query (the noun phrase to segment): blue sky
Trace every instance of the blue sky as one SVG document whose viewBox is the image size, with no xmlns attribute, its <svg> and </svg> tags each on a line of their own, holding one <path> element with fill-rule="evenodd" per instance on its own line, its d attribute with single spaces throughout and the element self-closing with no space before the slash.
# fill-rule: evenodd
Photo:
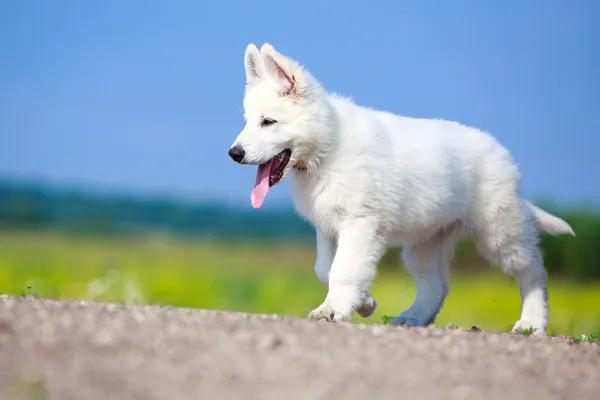
<svg viewBox="0 0 600 400">
<path fill-rule="evenodd" d="M 412 116 L 452 119 L 492 132 L 512 153 L 521 167 L 523 192 L 531 198 L 547 197 L 561 202 L 600 201 L 600 3 L 592 1 L 411 1 L 364 2 L 330 1 L 214 1 L 64 1 L 58 2 L 25 0 L 0 2 L 0 176 L 32 178 L 48 182 L 139 193 L 164 193 L 194 199 L 223 199 L 250 208 L 249 195 L 254 182 L 255 168 L 235 165 L 227 156 L 228 148 L 243 126 L 242 103 L 244 84 L 243 54 L 247 44 L 267 42 L 303 63 L 328 89 L 352 96 L 357 103 Z M 286 184 L 271 192 L 264 205 L 286 202 L 291 198 Z"/>
</svg>

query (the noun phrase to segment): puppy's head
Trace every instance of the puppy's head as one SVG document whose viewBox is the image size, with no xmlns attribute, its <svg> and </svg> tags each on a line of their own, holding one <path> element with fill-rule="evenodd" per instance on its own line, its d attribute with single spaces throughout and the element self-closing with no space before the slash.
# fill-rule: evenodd
<svg viewBox="0 0 600 400">
<path fill-rule="evenodd" d="M 270 44 L 264 44 L 259 51 L 253 43 L 246 48 L 244 61 L 246 73 L 246 86 L 243 104 L 244 108 L 245 127 L 235 140 L 229 151 L 230 158 L 239 163 L 258 165 L 256 184 L 251 196 L 253 207 L 260 207 L 270 187 L 275 186 L 283 180 L 292 168 L 304 169 L 314 152 L 318 142 L 314 136 L 318 133 L 316 127 L 320 124 L 319 109 L 323 102 L 320 87 L 303 67 L 295 61 L 280 54 Z"/>
</svg>

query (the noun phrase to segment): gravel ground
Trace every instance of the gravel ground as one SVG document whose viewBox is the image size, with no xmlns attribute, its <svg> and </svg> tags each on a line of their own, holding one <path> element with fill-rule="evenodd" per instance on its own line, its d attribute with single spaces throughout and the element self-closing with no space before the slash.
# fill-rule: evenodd
<svg viewBox="0 0 600 400">
<path fill-rule="evenodd" d="M 0 301 L 0 399 L 58 399 L 62 400 L 127 399 L 286 399 L 498 399 L 600 399 L 600 345 L 559 339 L 525 337 L 517 335 L 423 328 L 415 329 L 315 322 L 293 318 L 162 307 L 49 301 L 1 296 Z"/>
</svg>

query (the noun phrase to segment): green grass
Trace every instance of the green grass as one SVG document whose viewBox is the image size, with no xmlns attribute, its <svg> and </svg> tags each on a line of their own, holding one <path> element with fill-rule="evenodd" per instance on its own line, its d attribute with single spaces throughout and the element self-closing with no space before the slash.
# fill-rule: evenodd
<svg viewBox="0 0 600 400">
<path fill-rule="evenodd" d="M 524 336 L 532 336 L 535 331 L 536 330 L 532 328 L 529 328 L 525 329 L 517 329 L 516 328 L 515 333 L 520 334 Z"/>
<path fill-rule="evenodd" d="M 172 240 L 167 238 L 99 239 L 36 233 L 9 234 L 4 232 L 0 237 L 0 293 L 67 299 L 165 305 L 287 315 L 303 317 L 324 299 L 327 291 L 318 281 L 312 270 L 315 255 L 313 246 L 273 245 L 249 245 Z M 435 324 L 441 327 L 477 327 L 484 330 L 509 331 L 520 314 L 520 298 L 518 288 L 513 280 L 496 271 L 486 269 L 486 274 L 455 276 L 451 279 L 449 296 Z M 579 337 L 586 332 L 600 332 L 600 283 L 576 284 L 551 278 L 549 287 L 551 319 L 548 334 Z M 397 272 L 385 272 L 378 276 L 371 290 L 379 305 L 375 314 L 366 320 L 356 316 L 356 322 L 380 324 L 386 322 L 386 316 L 395 315 L 411 305 L 415 295 L 414 282 L 399 267 Z"/>
<path fill-rule="evenodd" d="M 593 342 L 600 342 L 600 333 L 592 333 L 588 334 L 583 334 L 573 339 L 577 342 L 582 342 L 586 343 Z"/>
</svg>

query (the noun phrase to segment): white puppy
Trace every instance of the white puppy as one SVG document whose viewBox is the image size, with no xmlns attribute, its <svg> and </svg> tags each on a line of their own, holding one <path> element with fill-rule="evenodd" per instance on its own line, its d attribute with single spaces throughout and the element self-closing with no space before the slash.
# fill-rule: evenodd
<svg viewBox="0 0 600 400">
<path fill-rule="evenodd" d="M 256 184 L 250 197 L 254 208 L 261 206 L 269 189 L 290 174 L 294 206 L 316 228 L 317 254 L 315 270 L 319 279 L 329 290 L 324 302 L 309 314 L 310 318 L 345 322 L 356 312 L 365 317 L 372 315 L 377 303 L 368 293 L 380 259 L 389 246 L 403 245 L 404 262 L 416 281 L 417 295 L 411 307 L 395 318 L 394 323 L 421 327 L 433 322 L 448 293 L 448 270 L 457 241 L 466 236 L 473 237 L 481 256 L 517 279 L 523 301 L 521 316 L 514 329 L 534 329 L 543 333 L 548 325 L 547 276 L 538 246 L 538 229 L 554 234 L 575 234 L 566 222 L 534 206 L 520 196 L 518 169 L 507 150 L 489 135 L 479 130 L 450 121 L 404 117 L 355 105 L 351 100 L 327 93 L 314 77 L 297 62 L 280 54 L 267 43 L 259 50 L 252 44 L 246 48 L 245 63 L 247 82 L 244 103 L 246 125 L 228 152 L 237 163 L 258 165 Z"/>
</svg>

